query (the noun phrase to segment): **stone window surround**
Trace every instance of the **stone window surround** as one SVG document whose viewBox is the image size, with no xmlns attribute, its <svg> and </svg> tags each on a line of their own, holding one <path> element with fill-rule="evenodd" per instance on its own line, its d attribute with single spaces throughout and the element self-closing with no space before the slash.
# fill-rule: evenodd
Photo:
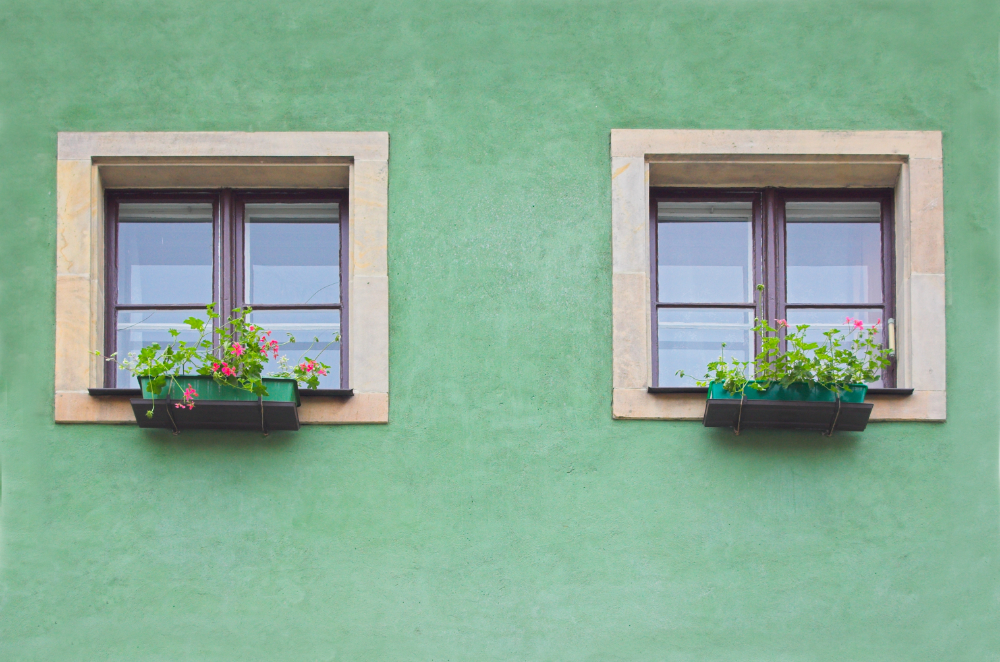
<svg viewBox="0 0 1000 662">
<path fill-rule="evenodd" d="M 622 419 L 700 420 L 704 412 L 704 395 L 675 393 L 651 394 L 652 357 L 650 309 L 649 186 L 716 187 L 720 188 L 777 186 L 801 188 L 890 187 L 895 191 L 897 388 L 914 388 L 912 396 L 871 396 L 873 421 L 944 421 L 946 417 L 945 266 L 941 132 L 935 131 L 841 131 L 661 130 L 616 129 L 611 131 L 613 306 L 613 418 Z"/>
<path fill-rule="evenodd" d="M 303 398 L 299 419 L 304 424 L 388 423 L 388 288 L 387 265 L 388 133 L 382 132 L 59 132 L 57 159 L 57 247 L 55 357 L 55 421 L 61 423 L 135 423 L 128 397 L 88 395 L 88 388 L 103 386 L 102 360 L 91 353 L 104 347 L 104 192 L 106 188 L 349 188 L 349 286 L 350 316 L 349 377 L 354 396 L 346 399 L 319 397 Z"/>
</svg>

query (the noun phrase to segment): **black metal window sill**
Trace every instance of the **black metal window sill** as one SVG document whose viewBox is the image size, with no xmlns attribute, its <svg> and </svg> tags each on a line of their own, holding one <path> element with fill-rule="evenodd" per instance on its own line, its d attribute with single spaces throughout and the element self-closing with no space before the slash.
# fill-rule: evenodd
<svg viewBox="0 0 1000 662">
<path fill-rule="evenodd" d="M 97 397 L 141 397 L 141 390 L 137 388 L 90 388 L 88 391 L 89 395 Z M 314 390 L 306 389 L 301 389 L 299 392 L 300 397 L 324 397 L 349 398 L 353 396 L 353 389 L 318 389 Z"/>
<path fill-rule="evenodd" d="M 648 387 L 647 391 L 652 394 L 707 394 L 708 390 L 707 387 Z M 868 395 L 888 396 L 903 397 L 913 395 L 914 388 L 870 388 L 867 392 Z"/>
</svg>

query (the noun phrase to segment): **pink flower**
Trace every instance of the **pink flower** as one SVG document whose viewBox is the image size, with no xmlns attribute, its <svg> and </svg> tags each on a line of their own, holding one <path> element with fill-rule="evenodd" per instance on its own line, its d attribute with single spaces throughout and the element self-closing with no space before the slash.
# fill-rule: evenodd
<svg viewBox="0 0 1000 662">
<path fill-rule="evenodd" d="M 184 400 L 190 399 L 194 397 L 198 397 L 198 395 L 194 388 L 189 383 L 183 393 Z"/>
<path fill-rule="evenodd" d="M 858 320 L 854 320 L 853 324 L 856 329 L 863 329 L 864 325 L 862 321 L 859 318 Z"/>
<path fill-rule="evenodd" d="M 845 324 L 850 325 L 854 322 L 853 321 L 852 318 L 848 317 L 845 320 Z"/>
<path fill-rule="evenodd" d="M 253 325 L 251 325 L 247 328 L 250 332 L 254 332 L 256 329 L 257 328 Z"/>
<path fill-rule="evenodd" d="M 777 319 L 776 322 L 780 327 L 785 327 L 789 326 L 786 320 L 784 319 Z"/>
<path fill-rule="evenodd" d="M 232 344 L 232 353 L 236 356 L 241 356 L 244 352 L 244 347 L 239 343 L 237 342 Z"/>
<path fill-rule="evenodd" d="M 213 371 L 217 372 L 219 370 L 220 366 L 218 363 L 213 362 L 212 365 Z"/>
<path fill-rule="evenodd" d="M 317 375 L 318 374 L 322 376 L 326 376 L 327 375 L 327 371 L 325 369 L 321 368 L 316 368 Z"/>
</svg>

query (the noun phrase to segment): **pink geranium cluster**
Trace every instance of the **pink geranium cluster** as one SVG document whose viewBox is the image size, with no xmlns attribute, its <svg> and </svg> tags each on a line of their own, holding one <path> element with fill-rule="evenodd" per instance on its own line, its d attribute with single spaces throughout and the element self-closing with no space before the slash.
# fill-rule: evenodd
<svg viewBox="0 0 1000 662">
<path fill-rule="evenodd" d="M 215 362 L 212 363 L 213 372 L 221 372 L 225 376 L 233 376 L 237 373 L 233 369 L 229 367 L 228 363 L 224 362 L 221 363 Z"/>
<path fill-rule="evenodd" d="M 194 409 L 194 404 L 193 399 L 199 396 L 198 394 L 189 382 L 183 393 L 183 403 L 176 403 L 174 408 L 181 408 Z"/>
<path fill-rule="evenodd" d="M 308 360 L 298 365 L 300 369 L 307 373 L 314 372 L 318 375 L 322 376 L 326 376 L 328 373 L 320 364 L 313 360 Z"/>
<path fill-rule="evenodd" d="M 854 319 L 848 316 L 845 320 L 845 324 L 858 330 L 864 330 L 864 324 L 862 320 L 858 319 Z M 877 327 L 881 323 L 881 319 L 879 318 L 873 326 Z"/>
<path fill-rule="evenodd" d="M 271 331 L 266 331 L 266 333 L 260 337 L 261 348 L 260 349 L 261 354 L 266 357 L 269 351 L 272 352 L 274 359 L 278 358 L 279 352 L 279 344 L 277 340 L 269 340 L 268 337 L 271 333 Z M 249 330 L 254 331 L 253 326 Z"/>
</svg>

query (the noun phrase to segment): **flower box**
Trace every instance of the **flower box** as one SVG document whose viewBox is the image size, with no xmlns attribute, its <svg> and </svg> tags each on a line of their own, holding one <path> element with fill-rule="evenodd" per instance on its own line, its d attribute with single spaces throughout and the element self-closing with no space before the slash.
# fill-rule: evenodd
<svg viewBox="0 0 1000 662">
<path fill-rule="evenodd" d="M 178 432 L 184 429 L 260 430 L 265 433 L 275 430 L 299 430 L 298 408 L 300 404 L 297 380 L 281 378 L 262 378 L 269 395 L 260 397 L 247 390 L 217 383 L 211 376 L 194 375 L 177 377 L 169 381 L 160 394 L 154 396 L 149 389 L 149 378 L 139 377 L 143 398 L 130 400 L 138 426 L 145 428 L 165 428 Z M 192 400 L 193 407 L 183 406 L 184 390 L 190 385 L 199 395 Z M 153 413 L 152 418 L 146 415 L 151 409 Z"/>
<path fill-rule="evenodd" d="M 820 402 L 835 402 L 837 398 L 837 392 L 816 383 L 794 382 L 784 387 L 778 382 L 772 382 L 766 390 L 758 390 L 748 385 L 742 393 L 731 394 L 718 382 L 713 382 L 709 385 L 708 398 L 733 399 L 740 400 L 744 394 L 747 400 L 793 401 Z M 863 402 L 868 389 L 866 384 L 852 384 L 838 395 L 843 403 L 859 403 Z"/>
<path fill-rule="evenodd" d="M 823 431 L 829 435 L 836 431 L 864 431 L 874 405 L 863 402 L 867 389 L 866 385 L 854 384 L 837 398 L 837 393 L 820 385 L 800 382 L 783 386 L 773 382 L 766 390 L 760 391 L 747 387 L 743 393 L 731 394 L 718 382 L 711 382 L 709 388 L 703 424 L 707 427 L 731 427 L 738 434 L 741 429 L 752 428 L 788 429 Z"/>
</svg>

